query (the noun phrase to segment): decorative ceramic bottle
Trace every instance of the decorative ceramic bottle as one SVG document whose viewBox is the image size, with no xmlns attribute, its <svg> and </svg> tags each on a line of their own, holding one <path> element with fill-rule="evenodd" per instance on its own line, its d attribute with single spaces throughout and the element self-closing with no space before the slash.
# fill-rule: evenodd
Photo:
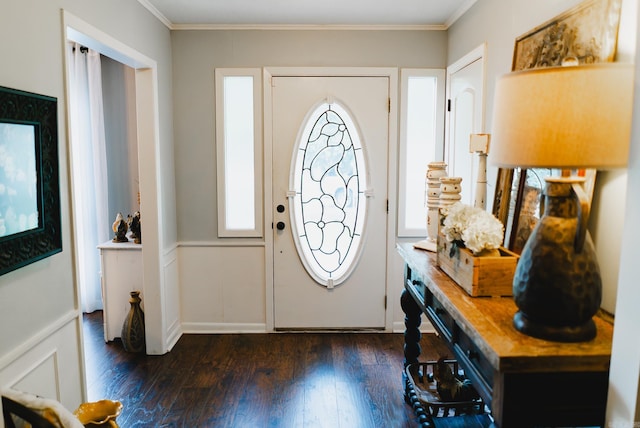
<svg viewBox="0 0 640 428">
<path fill-rule="evenodd" d="M 121 337 L 124 349 L 129 352 L 143 352 L 145 349 L 145 333 L 144 314 L 140 306 L 141 300 L 140 295 L 140 291 L 130 291 L 130 301 L 131 306 L 130 310 L 126 317 L 122 328 Z"/>
</svg>

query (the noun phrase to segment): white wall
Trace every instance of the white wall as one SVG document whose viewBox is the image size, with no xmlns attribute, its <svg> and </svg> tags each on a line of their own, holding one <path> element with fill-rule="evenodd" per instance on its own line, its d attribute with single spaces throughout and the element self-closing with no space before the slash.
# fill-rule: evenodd
<svg viewBox="0 0 640 428">
<path fill-rule="evenodd" d="M 627 175 L 626 171 L 599 173 L 590 226 L 602 270 L 604 294 L 603 303 L 605 308 L 616 313 L 607 420 L 612 427 L 629 428 L 640 419 L 638 396 L 640 365 L 640 340 L 636 330 L 640 321 L 637 305 L 639 298 L 637 280 L 640 271 L 634 256 L 639 236 L 638 209 L 640 199 L 632 184 L 638 184 L 640 172 L 639 150 L 640 134 L 636 120 L 632 142 L 632 154 L 628 171 L 629 187 L 625 197 Z M 475 4 L 449 31 L 448 63 L 452 63 L 481 42 L 487 42 L 488 47 L 487 64 L 487 102 L 486 129 L 491 130 L 493 99 L 496 78 L 510 71 L 515 38 L 580 3 L 574 0 L 548 0 L 533 2 L 522 0 L 485 0 Z M 637 0 L 623 0 L 617 61 L 632 62 L 635 57 L 637 38 Z M 639 118 L 640 98 L 638 91 L 639 76 L 636 70 L 635 118 Z M 501 17 L 496 23 L 498 9 Z"/>
<path fill-rule="evenodd" d="M 0 85 L 52 96 L 58 99 L 59 158 L 63 251 L 57 254 L 0 277 L 0 385 L 34 388 L 33 392 L 59 399 L 67 408 L 74 409 L 85 397 L 82 363 L 81 334 L 81 320 L 75 283 L 71 226 L 69 167 L 67 139 L 64 69 L 64 35 L 61 10 L 65 9 L 118 40 L 158 61 L 158 100 L 160 107 L 160 131 L 159 157 L 162 163 L 158 177 L 165 199 L 161 207 L 165 221 L 162 225 L 166 243 L 176 239 L 173 175 L 173 156 L 171 108 L 171 63 L 169 31 L 137 2 L 126 0 L 87 2 L 83 0 L 27 0 L 18 2 L 3 2 L 0 17 L 0 55 L 2 62 L 0 69 Z"/>
<path fill-rule="evenodd" d="M 640 196 L 637 190 L 640 185 L 640 63 L 636 60 L 634 106 L 632 136 L 628 174 L 625 216 L 622 239 L 619 277 L 613 347 L 609 387 L 609 397 L 607 405 L 607 418 L 612 428 L 624 428 L 636 426 L 640 420 L 640 336 L 637 329 L 640 324 L 640 312 L 637 307 L 640 300 L 640 287 L 638 287 L 638 278 L 640 274 L 637 257 L 637 248 L 640 241 Z M 623 4 L 635 3 L 635 12 L 631 7 L 626 10 L 627 16 L 640 22 L 640 11 L 637 0 Z M 636 58 L 640 58 L 640 33 L 634 30 L 626 36 L 630 42 L 635 34 L 636 47 Z"/>
<path fill-rule="evenodd" d="M 604 285 L 602 308 L 611 313 L 616 313 L 616 306 L 619 282 L 619 261 L 622 255 L 620 243 L 625 232 L 624 227 L 627 180 L 627 170 L 599 171 L 598 173 L 594 195 L 592 214 L 589 223 L 589 229 L 596 244 L 596 249 Z M 636 11 L 638 7 L 637 0 L 622 0 L 622 10 L 616 57 L 615 61 L 633 63 L 636 57 L 636 39 L 638 24 Z"/>
</svg>

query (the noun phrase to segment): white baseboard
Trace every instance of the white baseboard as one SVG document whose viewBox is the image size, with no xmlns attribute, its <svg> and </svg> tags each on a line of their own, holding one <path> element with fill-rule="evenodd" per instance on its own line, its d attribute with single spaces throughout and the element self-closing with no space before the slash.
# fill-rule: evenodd
<svg viewBox="0 0 640 428">
<path fill-rule="evenodd" d="M 266 324 L 260 323 L 184 323 L 182 325 L 182 330 L 183 334 L 213 334 L 246 333 L 267 333 L 267 329 Z"/>
<path fill-rule="evenodd" d="M 167 343 L 167 347 L 169 351 L 173 348 L 180 338 L 183 333 L 182 327 L 179 322 L 174 322 L 170 327 L 168 331 Z"/>
<path fill-rule="evenodd" d="M 256 323 L 182 323 L 182 334 L 207 334 L 252 333 L 268 333 L 266 324 Z M 421 325 L 420 331 L 425 334 L 436 332 L 430 323 L 426 322 Z M 392 333 L 404 333 L 405 327 L 403 322 L 397 322 L 393 324 Z"/>
</svg>

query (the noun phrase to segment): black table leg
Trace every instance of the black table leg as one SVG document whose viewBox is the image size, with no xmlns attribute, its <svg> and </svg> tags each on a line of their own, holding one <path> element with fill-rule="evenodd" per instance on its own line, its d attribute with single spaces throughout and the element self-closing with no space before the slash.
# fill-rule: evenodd
<svg viewBox="0 0 640 428">
<path fill-rule="evenodd" d="M 417 368 L 418 359 L 421 353 L 421 348 L 420 343 L 421 335 L 420 328 L 422 311 L 409 292 L 405 288 L 401 295 L 401 306 L 405 315 L 404 352 L 404 368 L 414 363 Z M 405 402 L 411 406 L 416 414 L 420 428 L 433 428 L 432 419 L 422 406 L 412 385 L 404 369 L 402 379 L 404 387 L 404 396 Z"/>
<path fill-rule="evenodd" d="M 421 337 L 421 333 L 419 328 L 421 324 L 421 310 L 409 292 L 405 288 L 401 295 L 401 305 L 402 309 L 405 314 L 404 353 L 404 367 L 410 364 L 418 363 L 418 358 L 421 353 L 420 341 Z"/>
</svg>

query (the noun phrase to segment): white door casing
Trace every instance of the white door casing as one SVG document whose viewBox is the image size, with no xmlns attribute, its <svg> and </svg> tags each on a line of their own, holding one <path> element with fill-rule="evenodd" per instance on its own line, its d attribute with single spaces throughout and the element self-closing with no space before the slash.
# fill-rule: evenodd
<svg viewBox="0 0 640 428">
<path fill-rule="evenodd" d="M 448 175 L 452 177 L 462 177 L 462 202 L 468 205 L 473 205 L 476 184 L 478 172 L 478 155 L 469 152 L 470 133 L 482 133 L 484 120 L 484 62 L 485 46 L 481 45 L 447 68 L 447 95 L 448 105 L 445 146 L 445 161 L 448 165 Z"/>
<path fill-rule="evenodd" d="M 160 153 L 157 61 L 152 59 L 108 35 L 65 10 L 63 14 L 66 39 L 78 42 L 134 69 L 135 73 L 136 123 L 138 146 L 138 166 L 140 192 L 143 196 L 141 209 L 145 212 L 145 225 L 146 235 L 143 252 L 143 279 L 142 290 L 145 296 L 146 336 L 146 354 L 160 355 L 168 352 L 181 336 L 179 317 L 179 300 L 169 298 L 171 295 L 178 295 L 177 278 L 175 274 L 169 274 L 165 268 L 170 265 L 174 266 L 175 259 L 169 260 L 163 259 L 162 250 L 165 246 L 165 229 L 175 226 L 166 224 L 162 219 L 163 191 L 158 170 L 161 164 Z"/>
<path fill-rule="evenodd" d="M 389 77 L 286 77 L 271 78 L 272 104 L 272 223 L 284 225 L 284 230 L 273 227 L 273 249 L 274 325 L 276 329 L 337 329 L 384 328 L 386 323 L 385 296 L 386 292 L 387 222 L 387 167 L 389 124 Z M 344 107 L 347 115 L 351 116 L 361 137 L 367 174 L 363 196 L 366 200 L 367 212 L 358 256 L 353 270 L 347 277 L 336 284 L 320 281 L 307 271 L 293 238 L 296 228 L 292 223 L 292 217 L 295 191 L 292 187 L 292 167 L 296 165 L 294 152 L 299 146 L 300 133 L 310 112 L 326 100 Z M 282 213 L 276 208 L 280 205 L 285 208 Z"/>
</svg>

